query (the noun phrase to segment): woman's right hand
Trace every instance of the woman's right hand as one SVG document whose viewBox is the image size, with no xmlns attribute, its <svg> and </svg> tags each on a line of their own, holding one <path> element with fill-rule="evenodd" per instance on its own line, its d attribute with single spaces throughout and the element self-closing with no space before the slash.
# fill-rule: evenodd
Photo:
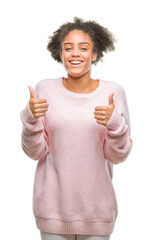
<svg viewBox="0 0 153 240">
<path fill-rule="evenodd" d="M 48 109 L 49 104 L 48 104 L 46 99 L 42 98 L 35 98 L 35 94 L 33 88 L 30 86 L 28 86 L 30 93 L 29 107 L 34 117 L 37 118 L 41 117 L 46 114 L 44 113 L 49 110 Z"/>
</svg>

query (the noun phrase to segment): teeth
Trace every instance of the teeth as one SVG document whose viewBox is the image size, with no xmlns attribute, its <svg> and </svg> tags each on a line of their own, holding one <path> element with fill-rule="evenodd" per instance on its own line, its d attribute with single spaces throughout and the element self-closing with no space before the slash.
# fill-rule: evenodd
<svg viewBox="0 0 153 240">
<path fill-rule="evenodd" d="M 82 62 L 80 61 L 71 61 L 71 63 L 76 64 L 78 64 Z"/>
</svg>

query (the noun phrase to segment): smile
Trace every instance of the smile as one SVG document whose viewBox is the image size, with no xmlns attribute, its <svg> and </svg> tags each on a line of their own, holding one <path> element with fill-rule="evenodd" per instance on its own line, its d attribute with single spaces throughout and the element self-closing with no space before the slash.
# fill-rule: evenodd
<svg viewBox="0 0 153 240">
<path fill-rule="evenodd" d="M 70 61 L 71 65 L 74 66 L 79 66 L 84 62 L 80 61 Z"/>
</svg>

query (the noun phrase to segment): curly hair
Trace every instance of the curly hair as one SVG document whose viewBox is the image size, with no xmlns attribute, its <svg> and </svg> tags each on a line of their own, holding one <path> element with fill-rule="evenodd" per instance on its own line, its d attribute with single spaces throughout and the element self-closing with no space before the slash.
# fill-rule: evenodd
<svg viewBox="0 0 153 240">
<path fill-rule="evenodd" d="M 48 37 L 50 39 L 47 46 L 47 51 L 51 52 L 51 56 L 58 62 L 62 63 L 60 56 L 60 54 L 62 50 L 62 42 L 68 33 L 73 30 L 78 29 L 76 30 L 81 30 L 89 35 L 93 43 L 93 52 L 97 52 L 97 59 L 91 64 L 96 64 L 100 59 L 102 62 L 103 52 L 106 52 L 115 50 L 114 42 L 115 44 L 116 40 L 113 34 L 106 28 L 100 25 L 97 22 L 93 21 L 84 21 L 80 18 L 76 17 L 74 17 L 74 22 L 69 22 L 65 23 L 59 27 L 60 28 L 56 30 L 53 35 Z"/>
</svg>

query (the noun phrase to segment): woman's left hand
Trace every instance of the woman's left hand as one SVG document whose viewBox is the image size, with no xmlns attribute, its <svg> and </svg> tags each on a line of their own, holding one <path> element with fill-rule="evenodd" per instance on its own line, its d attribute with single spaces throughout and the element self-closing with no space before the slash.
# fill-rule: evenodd
<svg viewBox="0 0 153 240">
<path fill-rule="evenodd" d="M 112 115 L 113 111 L 115 107 L 114 103 L 113 98 L 114 93 L 111 93 L 109 97 L 109 105 L 107 106 L 99 106 L 95 107 L 95 113 L 94 111 L 95 117 L 94 115 L 95 119 L 97 119 L 97 123 L 101 124 L 102 125 L 106 126 Z"/>
</svg>

